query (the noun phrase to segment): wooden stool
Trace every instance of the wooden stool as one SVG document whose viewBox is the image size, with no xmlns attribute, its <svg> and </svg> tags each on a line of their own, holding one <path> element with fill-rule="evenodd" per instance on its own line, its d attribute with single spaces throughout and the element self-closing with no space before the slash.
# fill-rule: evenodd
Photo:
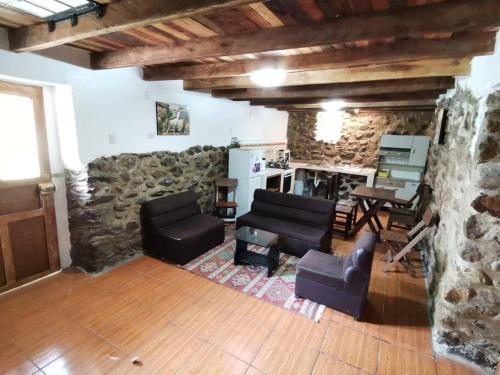
<svg viewBox="0 0 500 375">
<path fill-rule="evenodd" d="M 347 238 L 352 228 L 356 223 L 357 210 L 358 202 L 345 201 L 346 203 L 345 205 L 344 201 L 336 203 L 335 211 L 334 226 L 334 231 L 336 226 L 340 227 L 341 232 L 342 231 L 344 239 L 348 239 Z M 337 220 L 340 218 L 342 220 Z"/>
<path fill-rule="evenodd" d="M 356 222 L 358 203 L 354 201 L 346 200 L 340 200 L 339 197 L 340 177 L 340 173 L 335 173 L 328 177 L 326 198 L 335 201 L 336 205 L 335 209 L 334 226 L 334 231 L 337 229 L 342 232 L 344 239 L 347 239 L 349 233 Z"/>
<path fill-rule="evenodd" d="M 238 185 L 238 179 L 219 179 L 215 181 L 215 197 L 214 212 L 214 216 L 218 217 L 229 223 L 236 221 L 236 209 L 238 205 L 235 200 L 236 198 L 236 189 Z M 225 200 L 221 200 L 220 189 L 226 189 Z M 229 200 L 230 193 L 232 193 L 232 200 Z"/>
</svg>

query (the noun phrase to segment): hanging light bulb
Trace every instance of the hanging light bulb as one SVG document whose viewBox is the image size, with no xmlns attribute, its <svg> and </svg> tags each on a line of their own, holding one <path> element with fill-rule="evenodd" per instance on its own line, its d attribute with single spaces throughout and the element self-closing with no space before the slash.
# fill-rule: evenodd
<svg viewBox="0 0 500 375">
<path fill-rule="evenodd" d="M 278 86 L 284 82 L 286 75 L 286 71 L 283 69 L 268 68 L 264 68 L 253 72 L 249 75 L 252 82 L 259 86 L 264 87 L 274 87 Z"/>
<path fill-rule="evenodd" d="M 321 106 L 324 110 L 333 112 L 338 111 L 346 104 L 341 100 L 330 100 L 332 101 L 325 102 L 321 104 Z"/>
</svg>

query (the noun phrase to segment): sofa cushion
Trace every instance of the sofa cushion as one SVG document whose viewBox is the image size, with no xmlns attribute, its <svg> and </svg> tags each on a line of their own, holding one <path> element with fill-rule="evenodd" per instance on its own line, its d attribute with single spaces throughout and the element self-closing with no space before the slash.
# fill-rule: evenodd
<svg viewBox="0 0 500 375">
<path fill-rule="evenodd" d="M 223 222 L 215 217 L 203 214 L 197 214 L 199 215 L 192 216 L 188 218 L 174 223 L 166 227 L 161 228 L 157 231 L 159 235 L 181 242 L 184 241 L 196 240 L 205 233 L 219 226 L 223 226 Z"/>
<path fill-rule="evenodd" d="M 197 196 L 194 192 L 190 191 L 186 191 L 181 193 L 159 198 L 143 203 L 142 208 L 144 214 L 148 217 L 156 216 L 172 211 L 176 210 L 181 207 L 188 206 L 193 204 L 197 204 Z"/>
<path fill-rule="evenodd" d="M 167 226 L 175 222 L 183 220 L 195 215 L 199 214 L 201 211 L 198 205 L 195 203 L 190 205 L 179 208 L 173 211 L 169 211 L 159 215 L 145 218 L 145 223 L 149 225 L 154 228 L 159 228 Z"/>
<path fill-rule="evenodd" d="M 327 286 L 332 286 L 340 289 L 344 289 L 343 274 L 343 268 L 344 258 L 320 252 L 313 250 L 309 250 L 297 264 L 298 273 L 301 277 L 305 277 Z"/>
<path fill-rule="evenodd" d="M 273 217 L 263 216 L 250 212 L 238 218 L 238 227 L 244 226 L 248 226 L 269 231 L 287 237 L 295 238 L 320 246 L 322 240 L 328 233 L 328 227 L 314 227 Z"/>
<path fill-rule="evenodd" d="M 332 219 L 332 214 L 325 213 L 306 210 L 288 206 L 263 202 L 256 200 L 254 200 L 252 204 L 252 211 L 263 216 L 267 216 L 279 218 L 288 221 L 299 223 L 308 223 L 311 225 L 327 225 Z"/>
<path fill-rule="evenodd" d="M 322 199 L 313 198 L 290 194 L 286 194 L 268 191 L 263 189 L 257 189 L 254 193 L 254 200 L 266 203 L 289 207 L 302 210 L 317 212 L 317 213 L 332 214 L 334 209 L 334 202 Z"/>
</svg>

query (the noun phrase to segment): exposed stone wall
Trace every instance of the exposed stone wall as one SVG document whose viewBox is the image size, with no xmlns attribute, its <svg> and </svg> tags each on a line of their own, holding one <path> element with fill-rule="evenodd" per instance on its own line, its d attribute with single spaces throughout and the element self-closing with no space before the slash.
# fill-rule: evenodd
<svg viewBox="0 0 500 375">
<path fill-rule="evenodd" d="M 316 120 L 317 112 L 290 112 L 289 116 L 287 136 L 292 159 L 299 160 L 322 160 L 327 163 L 342 164 L 355 164 L 367 167 L 375 167 L 377 162 L 380 136 L 384 134 L 409 135 L 427 135 L 431 132 L 434 116 L 433 112 L 415 111 L 409 112 L 382 112 L 351 114 L 346 112 L 343 123 L 341 139 L 336 143 L 319 142 L 315 140 Z"/>
<path fill-rule="evenodd" d="M 477 363 L 493 372 L 500 356 L 500 92 L 490 96 L 485 102 L 480 102 L 467 91 L 459 89 L 451 100 L 441 103 L 449 112 L 449 121 L 445 145 L 432 145 L 426 181 L 433 187 L 432 210 L 440 214 L 440 225 L 429 243 L 428 262 L 431 292 L 433 302 L 434 338 L 439 349 L 462 356 Z"/>
<path fill-rule="evenodd" d="M 204 212 L 211 212 L 214 199 L 214 180 L 227 176 L 228 151 L 225 147 L 197 146 L 180 153 L 164 152 L 156 152 L 145 154 L 123 154 L 116 156 L 99 158 L 91 162 L 84 170 L 76 172 L 67 171 L 66 178 L 70 236 L 71 236 L 71 255 L 73 263 L 89 272 L 99 272 L 118 263 L 142 253 L 139 215 L 140 205 L 147 200 L 189 190 L 196 192 L 200 197 L 198 201 Z"/>
</svg>

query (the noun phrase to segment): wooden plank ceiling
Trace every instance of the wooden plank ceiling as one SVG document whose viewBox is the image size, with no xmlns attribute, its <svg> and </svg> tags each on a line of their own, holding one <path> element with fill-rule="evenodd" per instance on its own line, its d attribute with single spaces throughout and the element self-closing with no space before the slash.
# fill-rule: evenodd
<svg viewBox="0 0 500 375">
<path fill-rule="evenodd" d="M 317 0 L 223 1 L 177 0 L 164 7 L 159 0 L 123 0 L 110 3 L 103 21 L 89 20 L 89 24 L 61 31 L 61 38 L 57 34 L 47 35 L 36 18 L 0 8 L 0 25 L 13 29 L 9 33 L 13 50 L 29 51 L 63 43 L 91 52 L 94 69 L 101 69 L 131 66 L 143 66 L 145 80 L 164 80 L 183 79 L 185 89 L 209 92 L 215 97 L 250 101 L 252 105 L 262 105 L 283 110 L 312 110 L 321 108 L 321 103 L 333 99 L 345 100 L 347 108 L 367 108 L 385 110 L 397 108 L 430 110 L 438 96 L 454 86 L 454 76 L 469 75 L 471 57 L 493 53 L 496 31 L 500 25 L 500 0 Z M 266 89 L 257 87 L 249 78 L 250 72 L 267 66 L 285 68 L 288 73 L 281 87 Z M 156 11 L 154 17 L 147 18 L 151 11 Z M 119 25 L 119 16 L 124 18 L 123 25 Z"/>
</svg>

